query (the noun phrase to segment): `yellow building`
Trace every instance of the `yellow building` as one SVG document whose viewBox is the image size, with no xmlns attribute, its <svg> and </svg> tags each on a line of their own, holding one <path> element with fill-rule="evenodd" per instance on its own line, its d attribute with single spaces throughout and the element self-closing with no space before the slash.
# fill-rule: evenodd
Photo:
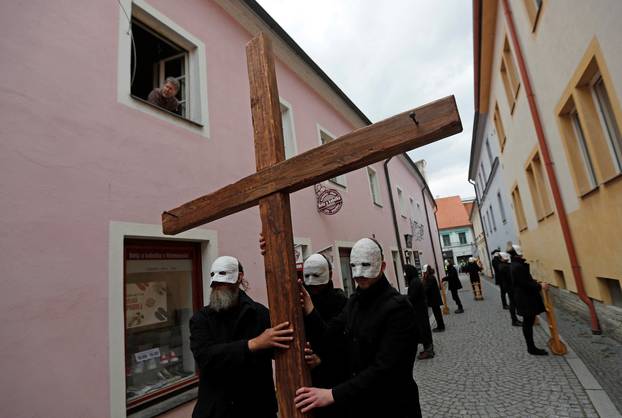
<svg viewBox="0 0 622 418">
<path fill-rule="evenodd" d="M 622 1 L 604 0 L 589 2 L 582 0 L 474 0 L 475 109 L 474 138 L 496 138 L 500 148 L 499 161 L 505 188 L 510 196 L 520 241 L 535 278 L 577 294 L 590 309 L 593 331 L 600 331 L 591 299 L 622 308 L 622 109 L 620 100 L 622 92 Z"/>
</svg>

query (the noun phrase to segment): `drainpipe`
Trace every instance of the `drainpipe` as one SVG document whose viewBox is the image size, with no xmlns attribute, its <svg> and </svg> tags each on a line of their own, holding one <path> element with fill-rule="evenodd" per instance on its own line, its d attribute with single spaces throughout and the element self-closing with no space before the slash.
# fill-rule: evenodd
<svg viewBox="0 0 622 418">
<path fill-rule="evenodd" d="M 482 232 L 484 239 L 485 247 L 487 255 L 489 262 L 490 271 L 494 274 L 494 270 L 492 266 L 492 261 L 485 231 L 485 226 L 482 218 L 481 211 L 481 207 L 480 202 L 475 183 L 469 178 L 468 181 L 473 187 L 475 192 L 476 198 L 476 202 L 478 206 L 478 213 L 480 221 L 482 228 Z"/>
<path fill-rule="evenodd" d="M 599 321 L 593 302 L 586 293 L 584 286 L 583 278 L 568 220 L 564 205 L 561 196 L 561 192 L 553 166 L 536 102 L 535 101 L 535 95 L 528 75 L 525 61 L 517 35 L 511 9 L 508 0 L 502 0 L 502 3 L 510 34 L 511 40 L 516 54 L 519 67 L 519 71 L 525 87 L 526 94 L 540 149 L 547 173 L 564 239 L 565 244 L 571 265 L 579 297 L 588 307 L 590 315 L 592 333 L 596 335 L 603 334 Z"/>
<path fill-rule="evenodd" d="M 404 264 L 404 257 L 401 244 L 401 239 L 398 226 L 398 223 L 395 211 L 395 207 L 393 199 L 392 187 L 389 174 L 388 168 L 388 164 L 393 157 L 389 157 L 383 164 L 384 168 L 386 182 L 389 193 L 391 210 L 393 222 L 397 244 L 400 260 L 402 267 Z M 399 277 L 396 277 L 398 290 L 401 292 L 400 286 Z M 397 270 L 395 274 L 398 274 Z"/>
</svg>

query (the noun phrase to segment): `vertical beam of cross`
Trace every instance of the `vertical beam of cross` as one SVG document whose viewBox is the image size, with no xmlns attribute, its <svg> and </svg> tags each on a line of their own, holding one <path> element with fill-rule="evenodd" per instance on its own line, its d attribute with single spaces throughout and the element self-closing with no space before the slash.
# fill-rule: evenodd
<svg viewBox="0 0 622 418">
<path fill-rule="evenodd" d="M 259 203 L 263 235 L 266 241 L 266 252 L 264 261 L 271 321 L 273 326 L 288 320 L 294 329 L 294 340 L 289 350 L 279 351 L 275 357 L 277 394 L 281 418 L 295 418 L 309 416 L 299 412 L 294 405 L 295 390 L 303 386 L 311 386 L 310 374 L 304 360 L 304 350 L 305 339 L 302 312 L 299 302 L 299 291 L 297 282 L 289 195 L 285 192 L 278 192 L 261 199 Z M 273 165 L 285 159 L 280 104 L 275 74 L 274 59 L 269 40 L 263 33 L 249 41 L 246 48 L 251 100 L 251 106 L 257 171 Z"/>
</svg>

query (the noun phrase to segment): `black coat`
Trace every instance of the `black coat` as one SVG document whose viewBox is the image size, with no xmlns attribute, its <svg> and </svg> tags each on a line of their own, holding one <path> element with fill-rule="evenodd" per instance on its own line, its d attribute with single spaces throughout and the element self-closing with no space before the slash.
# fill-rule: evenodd
<svg viewBox="0 0 622 418">
<path fill-rule="evenodd" d="M 262 350 L 251 353 L 248 348 L 248 340 L 260 335 L 264 330 L 270 327 L 269 313 L 267 308 L 253 300 L 240 290 L 240 304 L 230 311 L 216 313 L 205 306 L 190 319 L 190 339 L 191 347 L 200 375 L 198 398 L 193 413 L 192 418 L 244 418 L 251 417 L 272 418 L 276 417 L 277 406 L 272 371 L 272 351 Z"/>
<path fill-rule="evenodd" d="M 449 290 L 460 289 L 462 289 L 462 285 L 457 271 L 455 267 L 453 265 L 449 265 L 447 268 L 447 276 L 441 280 L 447 281 Z"/>
<path fill-rule="evenodd" d="M 495 284 L 499 286 L 503 285 L 502 284 L 499 277 L 499 265 L 503 263 L 501 261 L 499 257 L 500 256 L 497 256 L 493 257 L 491 262 L 495 278 Z"/>
<path fill-rule="evenodd" d="M 538 282 L 534 280 L 530 273 L 529 264 L 523 259 L 519 257 L 512 257 L 511 266 L 510 265 L 511 272 L 513 295 L 518 314 L 522 316 L 535 316 L 545 311 L 544 304 L 540 292 L 541 287 Z"/>
<path fill-rule="evenodd" d="M 408 298 L 415 311 L 415 318 L 421 343 L 426 347 L 433 343 L 429 319 L 427 301 L 426 302 L 425 290 L 422 281 L 417 277 L 413 277 L 410 281 L 408 288 Z"/>
<path fill-rule="evenodd" d="M 425 292 L 427 304 L 428 307 L 437 306 L 442 305 L 442 299 L 436 277 L 433 274 L 422 280 Z"/>
<path fill-rule="evenodd" d="M 498 266 L 498 270 L 497 277 L 499 282 L 498 283 L 501 288 L 509 292 L 513 291 L 512 290 L 512 284 L 511 267 L 510 263 L 504 262 L 500 262 Z"/>
<path fill-rule="evenodd" d="M 469 274 L 471 283 L 480 281 L 479 272 L 483 269 L 475 262 L 471 262 L 467 264 L 466 269 Z"/>
<path fill-rule="evenodd" d="M 311 370 L 312 381 L 314 387 L 331 388 L 338 383 L 344 378 L 341 366 L 341 350 L 335 350 L 324 352 L 320 352 L 316 350 L 321 359 L 320 365 Z M 331 281 L 330 284 L 319 293 L 311 296 L 312 301 L 315 309 L 324 322 L 328 322 L 342 311 L 346 304 L 348 299 L 345 293 L 342 289 L 334 288 Z M 340 415 L 335 411 L 330 414 L 324 414 L 324 416 L 336 416 Z"/>
<path fill-rule="evenodd" d="M 343 417 L 370 418 L 385 417 L 398 418 L 421 417 L 418 396 L 418 388 L 412 376 L 418 338 L 413 309 L 406 296 L 400 295 L 389 283 L 383 275 L 380 280 L 366 290 L 358 289 L 349 299 L 342 313 L 327 323 L 323 322 L 315 310 L 305 318 L 307 334 L 313 345 L 325 349 L 334 346 L 335 341 L 342 341 L 343 365 L 348 379 L 333 387 L 332 392 L 337 406 L 343 409 Z"/>
</svg>

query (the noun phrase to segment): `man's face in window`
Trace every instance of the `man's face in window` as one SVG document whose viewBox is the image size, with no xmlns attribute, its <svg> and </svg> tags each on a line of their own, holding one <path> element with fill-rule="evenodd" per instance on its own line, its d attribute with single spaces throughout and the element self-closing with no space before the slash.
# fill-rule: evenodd
<svg viewBox="0 0 622 418">
<path fill-rule="evenodd" d="M 177 94 L 177 90 L 175 86 L 171 83 L 169 82 L 165 82 L 161 90 L 162 95 L 165 97 L 173 97 Z"/>
</svg>

